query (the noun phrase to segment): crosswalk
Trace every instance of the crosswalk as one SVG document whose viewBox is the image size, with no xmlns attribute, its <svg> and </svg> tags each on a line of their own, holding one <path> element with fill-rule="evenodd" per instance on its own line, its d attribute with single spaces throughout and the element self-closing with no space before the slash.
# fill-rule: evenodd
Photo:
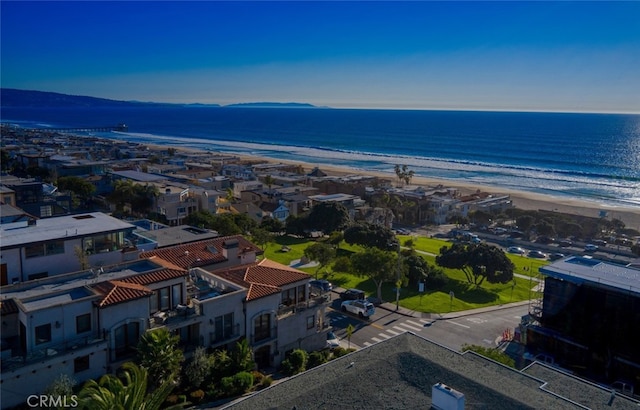
<svg viewBox="0 0 640 410">
<path fill-rule="evenodd" d="M 370 341 L 366 341 L 363 343 L 363 347 L 369 346 L 373 344 L 390 338 L 409 331 L 415 332 L 419 332 L 425 329 L 426 326 L 430 325 L 433 321 L 425 319 L 419 319 L 408 319 L 401 322 L 394 323 L 393 325 L 383 329 L 384 331 L 379 333 L 375 336 L 370 338 Z M 339 320 L 343 317 L 337 317 L 335 319 Z"/>
</svg>

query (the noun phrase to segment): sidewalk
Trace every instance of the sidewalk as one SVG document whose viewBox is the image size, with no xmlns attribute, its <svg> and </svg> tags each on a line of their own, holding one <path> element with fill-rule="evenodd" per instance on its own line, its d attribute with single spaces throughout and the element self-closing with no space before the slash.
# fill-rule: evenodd
<svg viewBox="0 0 640 410">
<path fill-rule="evenodd" d="M 409 317 L 439 320 L 446 320 L 494 311 L 515 307 L 528 305 L 530 301 L 522 301 L 518 302 L 466 310 L 446 313 L 431 313 L 414 311 L 401 306 L 396 310 L 396 303 L 383 302 L 376 307 L 382 309 L 393 312 Z M 332 291 L 338 295 L 346 289 L 334 287 Z"/>
</svg>

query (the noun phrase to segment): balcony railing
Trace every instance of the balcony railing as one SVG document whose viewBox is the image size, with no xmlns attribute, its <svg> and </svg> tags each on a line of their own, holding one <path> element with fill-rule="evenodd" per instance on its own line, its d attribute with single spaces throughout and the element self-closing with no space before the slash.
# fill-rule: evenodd
<svg viewBox="0 0 640 410">
<path fill-rule="evenodd" d="M 223 331 L 218 334 L 215 331 L 210 333 L 210 347 L 214 347 L 236 339 L 240 338 L 240 324 L 235 324 L 231 329 L 231 331 L 226 333 Z"/>
<path fill-rule="evenodd" d="M 1 364 L 2 372 L 15 369 L 59 355 L 67 353 L 78 349 L 87 346 L 106 342 L 106 335 L 95 333 L 90 335 L 65 341 L 60 343 L 49 345 L 45 348 L 31 351 L 25 355 L 18 354 L 2 360 Z"/>
<path fill-rule="evenodd" d="M 320 306 L 330 304 L 330 293 L 325 294 L 320 296 L 309 298 L 308 300 L 289 305 L 280 305 L 277 314 L 279 318 L 302 312 L 308 309 Z"/>
<path fill-rule="evenodd" d="M 201 315 L 201 309 L 199 304 L 195 304 L 191 307 L 182 305 L 178 305 L 175 309 L 167 311 L 162 311 L 154 313 L 150 319 L 150 328 L 156 328 L 164 326 L 170 326 Z"/>
</svg>

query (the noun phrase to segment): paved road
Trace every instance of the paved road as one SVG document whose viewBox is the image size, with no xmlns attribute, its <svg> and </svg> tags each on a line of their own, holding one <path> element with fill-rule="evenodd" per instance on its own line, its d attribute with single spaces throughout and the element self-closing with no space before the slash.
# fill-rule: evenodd
<svg viewBox="0 0 640 410">
<path fill-rule="evenodd" d="M 374 316 L 368 320 L 363 320 L 334 308 L 329 310 L 328 316 L 334 329 L 334 333 L 341 339 L 346 340 L 346 328 L 351 323 L 355 328 L 351 340 L 352 347 L 364 347 L 390 338 L 398 334 L 409 331 L 455 350 L 460 350 L 463 344 L 472 344 L 495 347 L 506 328 L 512 330 L 520 323 L 521 317 L 528 313 L 528 307 L 524 305 L 473 314 L 450 319 L 440 320 L 410 317 L 383 309 L 378 307 Z"/>
</svg>

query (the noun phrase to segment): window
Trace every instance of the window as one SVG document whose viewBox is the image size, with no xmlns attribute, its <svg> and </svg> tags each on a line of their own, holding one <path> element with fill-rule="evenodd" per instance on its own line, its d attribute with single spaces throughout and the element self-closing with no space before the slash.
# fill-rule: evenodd
<svg viewBox="0 0 640 410">
<path fill-rule="evenodd" d="M 169 302 L 169 288 L 168 287 L 159 289 L 158 293 L 159 299 L 159 306 L 161 311 L 169 310 L 170 307 Z"/>
<path fill-rule="evenodd" d="M 33 280 L 40 279 L 48 277 L 48 272 L 38 272 L 40 273 L 36 273 L 28 275 L 28 280 Z"/>
<path fill-rule="evenodd" d="M 29 245 L 25 247 L 25 258 L 39 257 L 45 255 L 45 250 L 43 244 L 37 244 L 33 245 Z"/>
<path fill-rule="evenodd" d="M 64 241 L 52 241 L 54 242 L 49 242 L 45 244 L 46 253 L 47 255 L 62 254 L 65 252 L 64 245 Z"/>
<path fill-rule="evenodd" d="M 306 290 L 307 286 L 305 285 L 299 285 L 297 289 L 297 300 L 298 302 L 302 302 L 306 300 Z"/>
<path fill-rule="evenodd" d="M 91 356 L 87 355 L 85 356 L 81 356 L 74 359 L 74 373 L 78 373 L 89 369 L 90 367 L 90 357 Z"/>
<path fill-rule="evenodd" d="M 256 342 L 262 340 L 270 338 L 270 322 L 271 316 L 267 313 L 257 317 L 254 321 L 254 337 Z"/>
<path fill-rule="evenodd" d="M 115 353 L 116 360 L 117 359 L 123 358 L 135 353 L 137 344 L 138 344 L 140 332 L 140 325 L 137 321 L 131 323 L 125 324 L 115 329 L 114 335 Z"/>
<path fill-rule="evenodd" d="M 40 206 L 40 217 L 48 217 L 52 216 L 52 207 L 49 205 L 45 206 Z"/>
<path fill-rule="evenodd" d="M 35 327 L 35 343 L 36 345 L 46 343 L 51 341 L 51 324 L 44 324 L 46 325 L 42 325 Z"/>
<path fill-rule="evenodd" d="M 282 294 L 282 299 L 281 303 L 284 305 L 289 306 L 295 303 L 295 288 L 291 288 L 293 289 L 288 289 L 283 291 Z"/>
<path fill-rule="evenodd" d="M 211 340 L 211 342 L 218 342 L 224 340 L 230 339 L 233 335 L 233 312 L 228 314 L 215 317 L 215 331 Z"/>
<path fill-rule="evenodd" d="M 81 333 L 87 332 L 91 330 L 91 314 L 84 314 L 76 317 L 76 333 L 80 334 Z"/>
<path fill-rule="evenodd" d="M 315 315 L 312 315 L 307 317 L 307 329 L 311 329 L 314 327 L 315 323 Z"/>
<path fill-rule="evenodd" d="M 174 308 L 179 304 L 181 304 L 182 300 L 181 295 L 182 297 L 182 291 L 180 283 L 172 286 L 172 308 Z"/>
</svg>

